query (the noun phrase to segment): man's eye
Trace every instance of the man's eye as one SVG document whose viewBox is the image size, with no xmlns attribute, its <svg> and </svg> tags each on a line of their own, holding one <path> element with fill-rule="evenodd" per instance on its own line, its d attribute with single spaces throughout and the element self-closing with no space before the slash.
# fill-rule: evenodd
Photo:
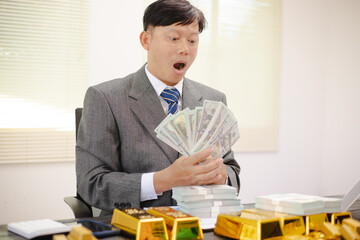
<svg viewBox="0 0 360 240">
<path fill-rule="evenodd" d="M 171 37 L 172 42 L 173 41 L 176 41 L 178 39 L 175 37 Z"/>
<path fill-rule="evenodd" d="M 190 43 L 196 43 L 196 41 L 194 40 L 189 40 Z"/>
</svg>

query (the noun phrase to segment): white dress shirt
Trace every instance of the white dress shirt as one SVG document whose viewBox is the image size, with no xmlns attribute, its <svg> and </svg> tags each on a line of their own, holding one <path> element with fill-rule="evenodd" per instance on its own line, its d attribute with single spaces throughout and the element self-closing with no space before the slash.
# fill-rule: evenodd
<svg viewBox="0 0 360 240">
<path fill-rule="evenodd" d="M 146 64 L 145 71 L 147 76 L 156 92 L 163 107 L 165 113 L 167 114 L 168 110 L 168 104 L 160 95 L 164 89 L 169 88 L 174 88 L 174 87 L 178 90 L 180 94 L 180 98 L 178 104 L 178 108 L 180 112 L 182 104 L 182 97 L 183 79 L 180 81 L 174 86 L 169 86 L 164 83 L 158 79 L 153 75 L 150 73 Z M 153 178 L 154 172 L 150 173 L 143 173 L 141 179 L 141 186 L 140 201 L 143 201 L 157 199 L 158 194 L 156 194 L 154 187 Z"/>
</svg>

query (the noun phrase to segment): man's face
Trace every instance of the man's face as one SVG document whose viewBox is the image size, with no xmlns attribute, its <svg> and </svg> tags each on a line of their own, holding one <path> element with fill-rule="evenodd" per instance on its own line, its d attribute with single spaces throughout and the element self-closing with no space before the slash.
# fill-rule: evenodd
<svg viewBox="0 0 360 240">
<path fill-rule="evenodd" d="M 149 71 L 156 77 L 166 84 L 172 86 L 177 84 L 183 77 L 192 64 L 196 57 L 197 53 L 199 38 L 199 31 L 198 22 L 194 21 L 191 25 L 178 25 L 174 24 L 167 26 L 162 26 L 150 27 L 147 32 L 142 32 L 140 38 L 143 46 L 148 52 L 147 62 Z"/>
</svg>

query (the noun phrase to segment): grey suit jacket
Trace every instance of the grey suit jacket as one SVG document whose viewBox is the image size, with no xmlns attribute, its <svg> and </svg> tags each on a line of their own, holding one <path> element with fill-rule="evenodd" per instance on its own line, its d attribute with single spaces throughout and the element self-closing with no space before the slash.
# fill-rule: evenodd
<svg viewBox="0 0 360 240">
<path fill-rule="evenodd" d="M 165 192 L 155 200 L 140 202 L 141 177 L 142 173 L 159 171 L 171 165 L 179 156 L 178 152 L 157 138 L 154 130 L 166 116 L 156 93 L 145 73 L 145 65 L 140 70 L 121 79 L 117 79 L 99 84 L 88 89 L 85 97 L 81 121 L 79 126 L 76 150 L 77 191 L 83 199 L 91 205 L 111 213 L 115 207 L 131 207 L 167 206 L 177 204 L 171 197 L 171 191 Z M 183 109 L 188 108 L 193 109 L 197 106 L 202 106 L 205 99 L 226 102 L 225 94 L 201 84 L 185 78 L 183 86 L 182 103 Z M 239 176 L 240 168 L 234 157 L 233 152 L 231 151 L 223 157 L 226 165 L 230 184 L 239 190 L 240 185 Z"/>
</svg>

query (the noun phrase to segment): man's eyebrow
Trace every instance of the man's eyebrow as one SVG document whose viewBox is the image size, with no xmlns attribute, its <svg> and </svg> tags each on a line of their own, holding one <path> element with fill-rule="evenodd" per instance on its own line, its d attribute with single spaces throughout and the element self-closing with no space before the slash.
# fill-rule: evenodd
<svg viewBox="0 0 360 240">
<path fill-rule="evenodd" d="M 199 33 L 198 31 L 194 32 L 193 32 L 189 35 L 197 35 L 198 37 Z"/>
<path fill-rule="evenodd" d="M 170 28 L 168 31 L 168 33 L 182 33 L 183 31 L 176 28 Z M 192 32 L 190 33 L 191 37 L 193 35 L 199 35 L 199 32 L 197 31 Z"/>
</svg>

